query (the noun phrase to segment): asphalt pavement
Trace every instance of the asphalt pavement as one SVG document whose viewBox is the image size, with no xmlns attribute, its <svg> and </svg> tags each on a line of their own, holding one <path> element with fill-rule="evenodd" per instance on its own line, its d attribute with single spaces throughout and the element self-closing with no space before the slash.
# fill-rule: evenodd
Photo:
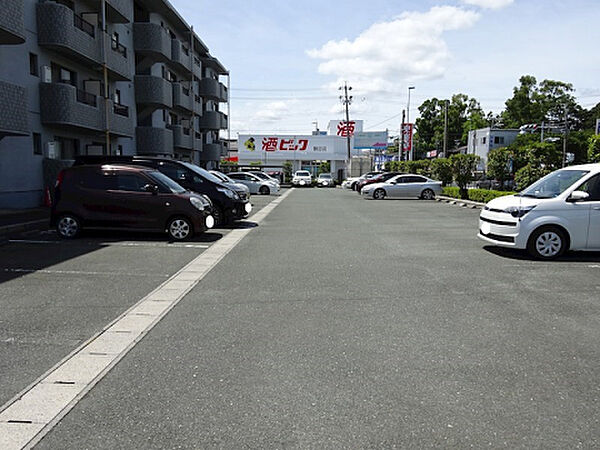
<svg viewBox="0 0 600 450">
<path fill-rule="evenodd" d="M 355 193 L 338 189 L 296 189 L 211 270 L 38 444 L 38 448 L 422 448 L 434 447 L 551 448 L 596 448 L 600 446 L 600 254 L 570 254 L 555 262 L 533 261 L 521 252 L 499 251 L 476 240 L 478 211 L 442 203 L 416 200 L 365 201 Z M 110 246 L 83 253 L 78 245 L 62 247 L 65 261 L 42 266 L 65 271 L 85 268 L 92 272 L 113 271 L 146 276 L 109 278 L 66 276 L 52 286 L 51 273 L 6 273 L 0 291 L 3 307 L 1 329 L 33 329 L 31 349 L 2 354 L 0 370 L 4 398 L 19 390 L 15 379 L 21 365 L 33 376 L 86 336 L 202 251 L 197 249 L 167 249 Z M 42 344 L 49 335 L 60 350 L 47 356 L 45 364 L 30 362 L 48 353 Z M 4 259 L 8 248 L 15 259 L 29 243 L 14 243 L 0 249 Z M 26 301 L 31 288 L 37 301 Z"/>
</svg>

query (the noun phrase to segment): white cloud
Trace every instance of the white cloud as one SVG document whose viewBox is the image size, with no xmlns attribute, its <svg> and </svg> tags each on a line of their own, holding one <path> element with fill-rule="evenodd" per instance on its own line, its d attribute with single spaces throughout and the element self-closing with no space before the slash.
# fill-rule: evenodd
<svg viewBox="0 0 600 450">
<path fill-rule="evenodd" d="M 270 123 L 277 122 L 283 119 L 289 112 L 291 103 L 287 101 L 276 101 L 267 104 L 262 107 L 259 111 L 257 111 L 253 118 L 253 122 L 266 123 Z"/>
<path fill-rule="evenodd" d="M 434 79 L 442 77 L 446 70 L 446 64 L 451 56 L 443 37 L 445 31 L 464 29 L 471 26 L 478 20 L 479 16 L 477 12 L 450 6 L 432 7 L 428 12 L 406 12 L 389 22 L 378 23 L 373 25 L 353 40 L 329 41 L 320 48 L 310 50 L 306 53 L 311 57 L 324 60 L 319 66 L 319 73 L 338 76 L 335 86 L 346 79 L 363 92 L 390 92 L 398 89 L 401 82 L 426 79 Z"/>
<path fill-rule="evenodd" d="M 463 3 L 480 7 L 486 9 L 499 9 L 508 6 L 514 2 L 514 0 L 462 0 Z"/>
</svg>

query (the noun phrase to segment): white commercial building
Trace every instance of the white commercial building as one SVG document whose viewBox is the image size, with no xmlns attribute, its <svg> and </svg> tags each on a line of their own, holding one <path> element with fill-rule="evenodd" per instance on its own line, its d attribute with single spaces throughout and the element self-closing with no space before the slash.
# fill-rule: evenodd
<svg viewBox="0 0 600 450">
<path fill-rule="evenodd" d="M 288 161 L 292 163 L 293 171 L 304 169 L 313 171 L 323 162 L 330 162 L 332 175 L 340 179 L 345 176 L 348 163 L 348 143 L 347 138 L 350 134 L 350 152 L 352 157 L 364 155 L 364 151 L 370 149 L 385 149 L 387 145 L 387 131 L 379 132 L 363 132 L 363 121 L 352 121 L 348 124 L 344 121 L 330 121 L 327 134 L 287 135 L 263 134 L 239 134 L 238 139 L 238 164 L 247 165 L 254 163 L 260 163 L 265 166 L 279 165 Z"/>
<path fill-rule="evenodd" d="M 487 127 L 485 128 L 469 131 L 467 149 L 467 153 L 480 156 L 481 160 L 478 169 L 480 171 L 485 171 L 487 167 L 487 160 L 489 151 L 498 148 L 505 147 L 513 143 L 521 131 L 517 129 L 500 129 Z"/>
</svg>

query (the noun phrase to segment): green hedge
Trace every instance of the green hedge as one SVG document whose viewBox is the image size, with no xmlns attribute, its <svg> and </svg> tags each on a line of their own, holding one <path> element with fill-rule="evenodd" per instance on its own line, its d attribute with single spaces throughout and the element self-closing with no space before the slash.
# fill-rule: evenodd
<svg viewBox="0 0 600 450">
<path fill-rule="evenodd" d="M 495 198 L 503 196 L 516 194 L 515 192 L 501 191 L 481 189 L 467 189 L 468 196 L 468 200 L 477 202 L 486 203 Z M 460 189 L 457 187 L 443 187 L 443 195 L 454 198 L 460 199 Z"/>
</svg>

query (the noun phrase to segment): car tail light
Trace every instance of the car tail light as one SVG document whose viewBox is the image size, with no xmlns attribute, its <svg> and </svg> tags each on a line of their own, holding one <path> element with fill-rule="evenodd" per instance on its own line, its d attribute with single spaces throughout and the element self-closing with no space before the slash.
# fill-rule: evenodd
<svg viewBox="0 0 600 450">
<path fill-rule="evenodd" d="M 59 173 L 55 184 L 55 188 L 59 188 L 61 185 L 63 181 L 64 177 L 64 170 L 61 170 Z"/>
</svg>

